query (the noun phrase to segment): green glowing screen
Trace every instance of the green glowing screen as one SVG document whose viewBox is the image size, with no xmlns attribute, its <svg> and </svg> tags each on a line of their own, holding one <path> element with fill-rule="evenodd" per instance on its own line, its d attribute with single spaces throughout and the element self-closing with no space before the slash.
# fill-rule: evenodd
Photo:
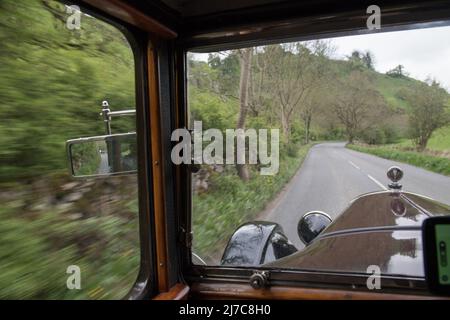
<svg viewBox="0 0 450 320">
<path fill-rule="evenodd" d="M 449 263 L 450 251 L 450 224 L 445 224 L 441 225 L 435 225 L 436 237 L 436 243 L 438 263 L 439 283 L 442 285 L 450 285 L 450 267 Z"/>
</svg>

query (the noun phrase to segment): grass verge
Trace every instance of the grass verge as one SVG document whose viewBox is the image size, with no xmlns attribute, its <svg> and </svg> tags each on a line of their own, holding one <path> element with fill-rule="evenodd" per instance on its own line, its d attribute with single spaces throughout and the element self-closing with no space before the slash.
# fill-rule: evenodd
<svg viewBox="0 0 450 320">
<path fill-rule="evenodd" d="M 228 240 L 237 227 L 245 222 L 253 220 L 282 189 L 294 175 L 302 163 L 312 145 L 308 144 L 300 147 L 296 156 L 292 157 L 287 156 L 280 160 L 279 173 L 273 176 L 263 176 L 253 171 L 251 181 L 243 183 L 236 174 L 234 168 L 222 174 L 214 174 L 210 179 L 211 187 L 207 193 L 193 195 L 193 251 L 198 254 L 209 263 L 218 263 L 218 259 L 221 255 Z"/>
<path fill-rule="evenodd" d="M 446 175 L 450 175 L 450 159 L 442 157 L 434 156 L 414 151 L 408 151 L 400 150 L 392 146 L 372 146 L 348 144 L 347 148 L 358 151 L 371 154 L 387 159 L 394 160 L 402 162 L 426 169 L 434 172 Z"/>
</svg>

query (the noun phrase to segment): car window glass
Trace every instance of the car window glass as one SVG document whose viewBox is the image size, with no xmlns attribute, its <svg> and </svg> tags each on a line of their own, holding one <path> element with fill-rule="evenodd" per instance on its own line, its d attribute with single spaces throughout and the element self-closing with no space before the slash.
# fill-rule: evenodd
<svg viewBox="0 0 450 320">
<path fill-rule="evenodd" d="M 269 265 L 278 268 L 311 269 L 346 272 L 364 272 L 373 264 L 386 274 L 422 276 L 420 233 L 407 231 L 402 233 L 401 228 L 417 228 L 429 214 L 449 214 L 450 196 L 450 93 L 450 65 L 446 56 L 449 45 L 450 26 L 439 27 L 265 45 L 206 53 L 193 51 L 188 53 L 188 105 L 194 144 L 194 162 L 200 165 L 199 171 L 192 174 L 192 209 L 193 251 L 210 265 L 220 266 L 222 256 L 228 247 L 237 248 L 236 244 L 229 245 L 235 232 L 240 232 L 239 241 L 249 243 L 268 222 L 278 224 L 283 233 L 298 251 L 286 258 L 282 257 Z M 379 233 L 368 231 L 357 235 L 348 234 L 351 229 L 391 228 L 393 232 Z M 405 191 L 401 196 L 389 196 L 389 189 Z M 244 233 L 243 225 L 254 225 L 254 233 Z M 299 236 L 299 223 L 304 216 L 302 227 L 310 231 Z M 344 238 L 335 234 L 346 233 Z"/>
<path fill-rule="evenodd" d="M 0 253 L 0 299 L 116 299 L 124 297 L 133 286 L 139 272 L 140 258 L 138 215 L 139 210 L 137 176 L 136 171 L 128 175 L 78 178 L 71 175 L 66 147 L 66 140 L 106 135 L 105 124 L 101 115 L 103 100 L 107 100 L 111 111 L 135 110 L 135 77 L 133 51 L 127 39 L 119 29 L 91 15 L 80 12 L 79 7 L 64 4 L 57 1 L 21 1 L 1 0 L 0 5 Z M 110 169 L 107 163 L 107 147 L 99 144 L 78 144 L 71 162 L 80 174 L 100 173 Z M 135 116 L 112 119 L 111 128 L 113 134 L 136 132 Z M 117 154 L 123 158 L 132 155 L 136 135 Z M 127 165 L 136 170 L 136 163 L 128 161 Z"/>
</svg>

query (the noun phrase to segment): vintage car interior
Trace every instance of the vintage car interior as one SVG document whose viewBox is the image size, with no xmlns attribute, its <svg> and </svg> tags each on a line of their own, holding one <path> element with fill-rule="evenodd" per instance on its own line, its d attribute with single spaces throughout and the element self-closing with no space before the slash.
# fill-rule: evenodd
<svg viewBox="0 0 450 320">
<path fill-rule="evenodd" d="M 382 216 L 391 207 L 419 221 L 432 214 L 450 214 L 449 207 L 429 202 L 421 196 L 399 192 L 395 185 L 388 191 L 357 199 L 337 222 L 332 224 L 321 237 L 299 256 L 294 254 L 279 264 L 267 260 L 251 248 L 251 256 L 259 260 L 242 262 L 246 256 L 240 249 L 237 255 L 232 251 L 233 243 L 247 240 L 248 234 L 237 231 L 232 237 L 222 258 L 221 267 L 205 266 L 198 262 L 195 253 L 191 258 L 190 203 L 190 169 L 182 166 L 171 167 L 167 161 L 168 135 L 169 129 L 187 127 L 188 115 L 186 107 L 186 51 L 204 52 L 273 43 L 295 39 L 311 39 L 344 34 L 365 33 L 366 8 L 370 3 L 363 1 L 270 1 L 108 1 L 86 0 L 87 7 L 105 13 L 132 25 L 147 34 L 149 40 L 147 54 L 149 90 L 142 98 L 150 104 L 147 110 L 142 110 L 148 117 L 149 137 L 140 139 L 151 142 L 151 160 L 146 168 L 152 172 L 153 207 L 142 222 L 153 224 L 154 234 L 143 225 L 143 237 L 152 237 L 154 256 L 144 255 L 146 265 L 154 264 L 156 273 L 149 275 L 155 284 L 156 299 L 268 298 L 275 299 L 370 299 L 434 298 L 425 288 L 421 252 L 416 255 L 416 270 L 409 270 L 408 277 L 400 278 L 388 277 L 383 292 L 364 290 L 364 279 L 359 274 L 364 271 L 355 266 L 353 274 L 309 272 L 288 270 L 305 258 L 311 270 L 320 270 L 320 264 L 327 264 L 326 259 L 314 260 L 315 246 L 322 251 L 330 247 L 331 234 L 342 232 L 339 224 L 352 215 L 352 210 L 367 213 L 379 210 Z M 450 9 L 445 1 L 381 1 L 377 3 L 383 10 L 383 31 L 409 29 L 420 24 L 435 25 L 448 18 Z M 267 230 L 263 237 L 280 237 L 275 242 L 281 247 L 272 259 L 278 259 L 297 251 L 276 225 L 254 223 Z M 300 222 L 299 228 L 305 228 L 308 218 L 316 215 L 314 235 L 303 233 L 307 244 L 330 223 L 326 214 L 314 213 Z M 384 219 L 393 220 L 375 222 L 381 228 L 395 228 L 394 216 L 389 212 Z M 142 288 L 149 284 L 143 279 L 131 294 L 130 298 L 142 297 Z M 364 228 L 372 225 L 368 222 L 354 220 L 350 228 Z M 420 239 L 420 223 L 404 231 L 413 233 Z M 359 246 L 367 246 L 363 234 L 357 234 Z M 389 173 L 394 184 L 398 181 L 394 167 Z M 373 233 L 369 238 L 378 235 L 384 237 L 383 233 Z M 337 252 L 322 253 L 329 257 Z M 341 241 L 356 241 L 343 237 Z M 320 249 L 322 242 L 326 243 L 325 249 Z M 230 268 L 234 264 L 241 267 Z M 269 271 L 271 264 L 275 269 Z M 369 258 L 360 256 L 361 260 Z M 244 226 L 240 229 L 256 225 Z"/>
<path fill-rule="evenodd" d="M 226 57 L 228 51 L 300 41 L 309 41 L 354 35 L 383 34 L 389 32 L 448 26 L 450 19 L 449 1 L 378 0 L 375 4 L 381 8 L 381 28 L 367 29 L 368 8 L 374 1 L 290 0 L 242 0 L 238 1 L 206 0 L 64 0 L 64 4 L 80 6 L 82 12 L 114 26 L 125 34 L 133 51 L 134 63 L 135 109 L 114 104 L 107 95 L 91 112 L 104 133 L 74 132 L 65 142 L 69 169 L 73 183 L 85 183 L 86 178 L 108 179 L 137 176 L 138 194 L 140 259 L 137 279 L 124 299 L 188 300 L 229 299 L 334 299 L 339 300 L 370 299 L 447 299 L 445 291 L 431 290 L 427 282 L 428 274 L 436 274 L 435 266 L 425 267 L 424 251 L 422 224 L 424 220 L 450 215 L 450 206 L 424 192 L 410 191 L 409 171 L 402 166 L 383 166 L 380 170 L 388 183 L 383 180 L 377 190 L 358 194 L 346 204 L 337 218 L 319 208 L 295 213 L 299 217 L 290 222 L 290 229 L 268 219 L 252 218 L 239 225 L 224 244 L 224 248 L 205 256 L 206 247 L 198 244 L 192 221 L 203 220 L 193 211 L 200 210 L 193 199 L 193 189 L 198 181 L 192 176 L 202 169 L 196 164 L 174 164 L 170 154 L 175 143 L 171 137 L 173 131 L 182 128 L 192 129 L 194 116 L 191 110 L 189 79 L 192 72 L 209 72 L 193 68 L 188 56 L 192 54 L 202 61 L 208 56 Z M 87 145 L 93 145 L 102 162 L 107 158 L 110 165 L 93 174 L 78 164 Z M 381 290 L 371 290 L 366 283 L 370 265 L 379 265 L 382 286 Z M 121 132 L 115 125 L 135 116 L 136 128 Z M 94 297 L 101 290 L 93 288 L 91 293 Z M 241 207 L 241 215 L 245 216 L 247 208 Z M 325 191 L 320 197 L 330 197 Z M 217 222 L 219 233 L 222 226 Z"/>
</svg>

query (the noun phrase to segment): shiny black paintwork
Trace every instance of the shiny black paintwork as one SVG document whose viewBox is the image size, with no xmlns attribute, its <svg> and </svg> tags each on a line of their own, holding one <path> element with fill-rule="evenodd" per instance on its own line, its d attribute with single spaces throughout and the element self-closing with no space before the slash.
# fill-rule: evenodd
<svg viewBox="0 0 450 320">
<path fill-rule="evenodd" d="M 255 266 L 271 262 L 296 252 L 298 250 L 292 245 L 284 234 L 281 226 L 275 223 L 263 221 L 255 221 L 246 223 L 238 228 L 232 236 L 224 252 L 221 262 L 222 265 Z"/>
<path fill-rule="evenodd" d="M 297 227 L 298 234 L 300 239 L 303 243 L 307 245 L 317 237 L 332 221 L 330 217 L 326 213 L 315 211 L 317 212 L 310 212 L 305 214 L 300 220 Z"/>
<path fill-rule="evenodd" d="M 305 226 L 303 232 L 308 232 L 306 237 L 312 239 L 305 249 L 299 251 L 291 244 L 284 234 L 282 228 L 276 223 L 260 221 L 246 223 L 237 229 L 231 238 L 225 250 L 221 264 L 229 266 L 260 266 L 281 269 L 290 269 L 331 272 L 366 273 L 369 266 L 375 265 L 379 267 L 382 274 L 416 277 L 424 277 L 421 226 L 425 218 L 438 215 L 450 215 L 450 208 L 429 198 L 408 192 L 383 191 L 363 195 L 353 200 L 347 209 L 330 224 L 317 214 L 310 215 L 317 225 L 312 224 L 314 233 L 309 234 L 312 229 Z M 277 255 L 270 254 L 268 248 L 273 247 L 273 239 L 278 237 L 283 245 L 278 247 Z"/>
<path fill-rule="evenodd" d="M 352 201 L 349 207 L 308 246 L 304 249 L 290 256 L 265 265 L 266 266 L 287 269 L 294 269 L 360 273 L 366 273 L 369 266 L 374 265 L 379 266 L 382 274 L 420 277 L 424 277 L 423 264 L 423 252 L 421 234 L 421 227 L 423 220 L 430 216 L 443 215 L 450 215 L 450 208 L 429 198 L 406 192 L 398 192 L 384 191 L 364 195 Z M 398 210 L 400 202 L 402 210 Z"/>
</svg>

